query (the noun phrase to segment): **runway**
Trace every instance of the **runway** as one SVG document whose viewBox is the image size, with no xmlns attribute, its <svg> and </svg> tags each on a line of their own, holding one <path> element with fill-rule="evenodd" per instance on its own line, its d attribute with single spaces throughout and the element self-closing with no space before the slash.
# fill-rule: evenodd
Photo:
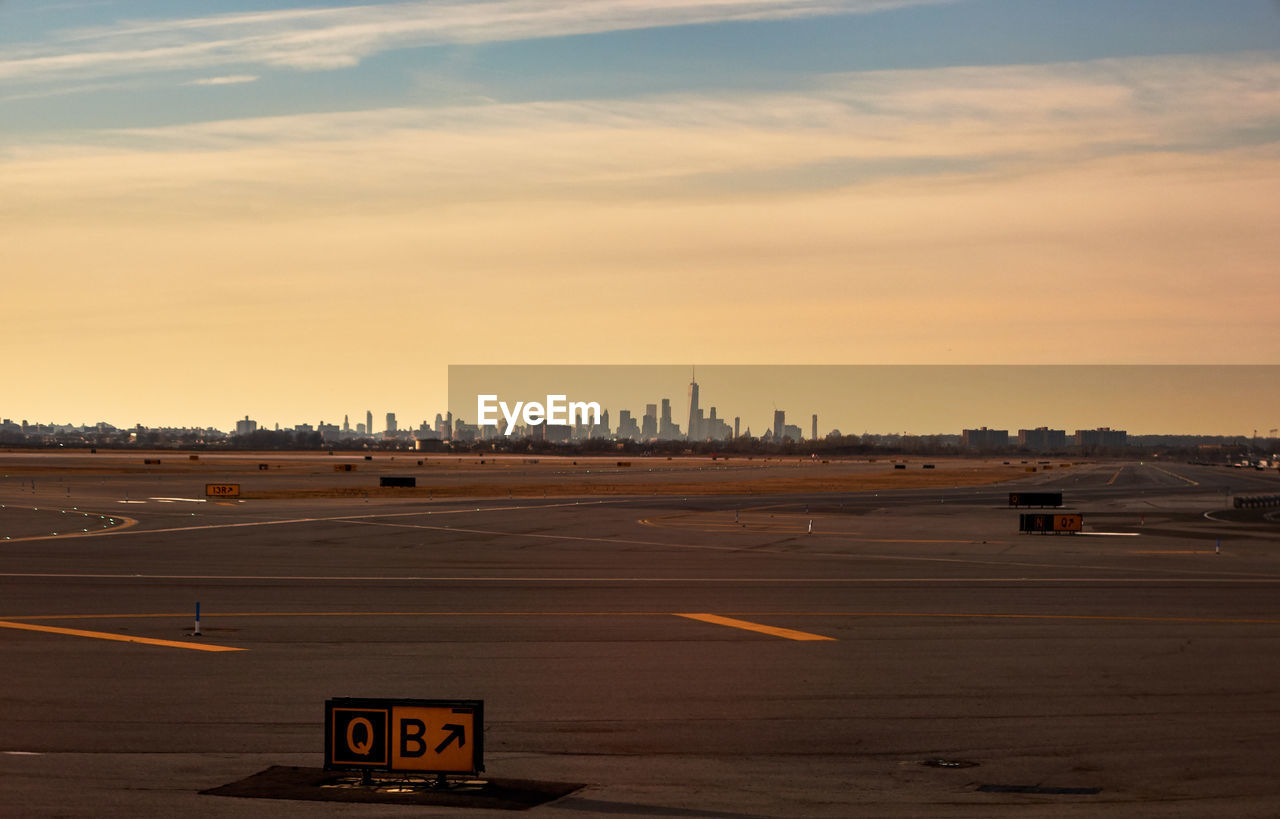
<svg viewBox="0 0 1280 819">
<path fill-rule="evenodd" d="M 805 494 L 442 499 L 369 497 L 204 501 L 186 476 L 20 473 L 21 463 L 1 482 L 0 623 L 5 698 L 0 703 L 0 793 L 24 815 L 165 816 L 487 814 L 476 810 L 361 807 L 225 798 L 198 793 L 274 765 L 321 765 L 324 702 L 333 696 L 484 699 L 486 767 L 493 776 L 591 783 L 585 790 L 533 810 L 540 815 L 732 816 L 991 815 L 1274 815 L 1280 807 L 1272 763 L 1279 753 L 1280 525 L 1261 514 L 1216 519 L 1231 493 L 1276 491 L 1277 475 L 1187 465 L 1105 462 L 1027 473 L 995 485 Z M 1091 536 L 1020 536 L 1010 488 L 1061 490 Z M 75 514 L 119 521 L 69 535 L 50 527 Z M 202 608 L 202 637 L 191 636 L 196 603 Z M 936 767 L 938 758 L 974 765 Z"/>
</svg>

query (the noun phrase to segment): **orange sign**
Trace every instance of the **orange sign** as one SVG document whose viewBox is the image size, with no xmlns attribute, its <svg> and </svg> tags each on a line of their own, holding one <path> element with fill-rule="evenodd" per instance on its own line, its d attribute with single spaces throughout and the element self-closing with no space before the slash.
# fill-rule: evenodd
<svg viewBox="0 0 1280 819">
<path fill-rule="evenodd" d="M 475 709 L 470 707 L 428 707 L 394 706 L 392 710 L 391 763 L 392 770 L 466 773 L 475 771 L 474 751 L 476 742 Z"/>
<path fill-rule="evenodd" d="M 213 497 L 221 497 L 240 498 L 240 484 L 206 484 L 206 496 Z"/>
<path fill-rule="evenodd" d="M 1077 514 L 1067 514 L 1063 515 L 1055 515 L 1053 530 L 1056 532 L 1078 532 L 1082 531 L 1082 516 Z"/>
<path fill-rule="evenodd" d="M 385 770 L 395 772 L 476 774 L 483 771 L 483 700 L 413 700 L 343 698 L 326 700 L 326 769 Z"/>
</svg>

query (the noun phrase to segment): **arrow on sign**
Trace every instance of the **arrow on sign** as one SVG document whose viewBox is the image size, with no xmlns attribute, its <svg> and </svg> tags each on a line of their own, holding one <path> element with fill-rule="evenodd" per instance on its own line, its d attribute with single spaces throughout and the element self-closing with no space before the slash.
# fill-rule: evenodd
<svg viewBox="0 0 1280 819">
<path fill-rule="evenodd" d="M 460 748 L 466 745 L 465 732 L 465 726 L 457 724 L 444 724 L 443 729 L 450 731 L 449 735 L 435 748 L 435 753 L 439 754 L 445 750 L 452 742 L 456 737 Z"/>
</svg>

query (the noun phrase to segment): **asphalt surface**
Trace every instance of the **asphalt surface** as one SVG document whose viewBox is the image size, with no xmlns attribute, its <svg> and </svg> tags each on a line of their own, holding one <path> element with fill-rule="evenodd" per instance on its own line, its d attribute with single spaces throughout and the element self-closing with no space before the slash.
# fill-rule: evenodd
<svg viewBox="0 0 1280 819">
<path fill-rule="evenodd" d="M 1020 475 L 1015 483 L 979 488 L 882 491 L 810 496 L 438 501 L 375 499 L 210 502 L 157 475 L 8 474 L 0 487 L 0 682 L 0 814 L 26 816 L 491 815 L 474 809 L 336 805 L 200 795 L 273 765 L 321 766 L 324 748 L 324 701 L 332 696 L 484 699 L 485 763 L 492 776 L 591 783 L 587 789 L 531 811 L 542 816 L 768 817 L 866 815 L 1275 816 L 1280 809 L 1280 527 L 1273 510 L 1227 511 L 1231 494 L 1280 492 L 1280 475 L 1179 464 L 1101 463 Z M 1062 490 L 1069 510 L 1085 515 L 1084 535 L 1019 535 L 1010 490 Z M 198 602 L 203 636 L 191 636 Z"/>
</svg>

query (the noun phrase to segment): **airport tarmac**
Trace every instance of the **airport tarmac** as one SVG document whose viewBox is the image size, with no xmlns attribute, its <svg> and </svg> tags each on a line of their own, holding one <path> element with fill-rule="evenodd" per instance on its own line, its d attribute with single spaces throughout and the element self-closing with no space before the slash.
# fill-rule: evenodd
<svg viewBox="0 0 1280 819">
<path fill-rule="evenodd" d="M 271 497 L 326 486 L 377 488 L 377 476 L 405 470 L 380 458 L 341 474 L 309 455 L 187 462 L 179 469 L 133 468 L 139 457 L 115 455 L 98 463 L 0 453 L 0 639 L 4 696 L 0 703 L 0 814 L 30 816 L 507 815 L 489 810 L 246 799 L 200 794 L 274 766 L 322 766 L 325 699 L 336 697 L 484 699 L 487 775 L 586 784 L 586 788 L 530 811 L 537 816 L 771 817 L 926 816 L 1273 816 L 1280 812 L 1280 523 L 1274 510 L 1228 510 L 1232 495 L 1280 492 L 1277 474 L 1170 463 L 1098 462 L 1027 472 L 1016 462 L 984 484 L 900 488 L 888 464 L 827 465 L 827 469 L 884 473 L 884 488 L 857 491 L 746 495 L 715 493 L 462 497 L 387 494 Z M 1019 535 L 1011 490 L 1063 491 L 1066 508 L 1085 516 L 1082 535 Z M 706 459 L 645 480 L 686 485 L 722 481 L 724 464 Z M 549 461 L 492 487 L 569 481 Z M 249 498 L 206 499 L 203 481 L 243 482 Z M 613 458 L 567 465 L 608 475 L 621 470 Z M 741 475 L 771 478 L 783 463 L 742 465 Z M 432 485 L 479 485 L 465 469 Z M 191 634 L 199 602 L 203 636 Z"/>
</svg>

